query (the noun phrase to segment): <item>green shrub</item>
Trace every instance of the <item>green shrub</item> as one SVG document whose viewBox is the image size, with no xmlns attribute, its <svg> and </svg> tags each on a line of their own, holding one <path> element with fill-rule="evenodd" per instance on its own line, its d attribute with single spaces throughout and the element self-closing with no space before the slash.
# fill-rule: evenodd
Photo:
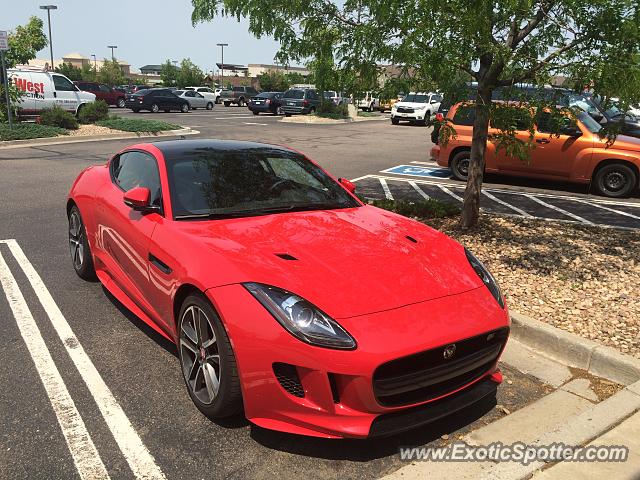
<svg viewBox="0 0 640 480">
<path fill-rule="evenodd" d="M 21 140 L 51 137 L 67 134 L 66 130 L 58 127 L 54 127 L 46 125 L 42 125 L 33 123 L 14 123 L 12 129 L 9 129 L 8 123 L 0 123 L 0 141 Z"/>
<path fill-rule="evenodd" d="M 63 109 L 59 105 L 55 105 L 51 108 L 42 110 L 40 115 L 39 122 L 41 125 L 45 125 L 74 130 L 79 128 L 77 120 L 73 114 Z"/>
<path fill-rule="evenodd" d="M 98 121 L 107 119 L 109 116 L 109 108 L 106 102 L 102 100 L 97 100 L 94 102 L 88 103 L 81 107 L 80 111 L 78 115 L 79 121 L 84 124 L 94 123 Z"/>
<path fill-rule="evenodd" d="M 337 105 L 330 101 L 322 101 L 317 109 L 317 115 L 325 118 L 329 118 L 340 119 L 348 117 L 348 105 L 345 104 Z"/>
<path fill-rule="evenodd" d="M 179 125 L 172 124 L 155 120 L 120 118 L 115 117 L 96 122 L 96 125 L 102 126 L 118 130 L 131 132 L 154 133 L 161 131 L 173 130 L 181 128 Z"/>
<path fill-rule="evenodd" d="M 432 199 L 425 201 L 412 202 L 401 200 L 394 200 L 385 199 L 381 200 L 374 200 L 373 205 L 380 208 L 394 212 L 407 217 L 415 217 L 423 219 L 448 217 L 456 215 L 460 213 L 460 209 L 457 205 Z"/>
</svg>

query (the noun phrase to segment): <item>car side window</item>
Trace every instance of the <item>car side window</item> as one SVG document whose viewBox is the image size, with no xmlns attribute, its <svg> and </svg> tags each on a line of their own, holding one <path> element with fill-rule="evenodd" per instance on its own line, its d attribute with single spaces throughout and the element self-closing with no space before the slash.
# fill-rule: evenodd
<svg viewBox="0 0 640 480">
<path fill-rule="evenodd" d="M 99 90 L 103 92 L 109 93 L 111 91 L 110 88 L 105 85 L 101 85 L 103 84 L 99 85 Z"/>
<path fill-rule="evenodd" d="M 116 185 L 124 191 L 137 187 L 144 187 L 149 188 L 153 205 L 161 206 L 161 188 L 158 167 L 155 158 L 150 154 L 138 151 L 129 151 L 121 154 L 113 159 L 111 163 L 111 171 L 113 180 Z"/>
<path fill-rule="evenodd" d="M 460 105 L 457 109 L 452 120 L 455 125 L 469 126 L 473 126 L 475 118 L 475 110 L 473 105 Z"/>
<path fill-rule="evenodd" d="M 196 97 L 196 92 L 192 91 L 194 90 L 190 90 L 186 92 L 185 93 L 184 97 Z"/>
<path fill-rule="evenodd" d="M 564 115 L 560 116 L 554 116 L 549 112 L 542 111 L 537 113 L 536 118 L 537 131 L 541 133 L 547 133 L 554 134 L 558 132 L 561 126 L 565 126 L 577 128 L 577 122 L 573 119 Z"/>
<path fill-rule="evenodd" d="M 56 91 L 76 91 L 76 89 L 72 82 L 66 78 L 58 75 L 53 75 L 53 80 L 54 86 Z"/>
</svg>

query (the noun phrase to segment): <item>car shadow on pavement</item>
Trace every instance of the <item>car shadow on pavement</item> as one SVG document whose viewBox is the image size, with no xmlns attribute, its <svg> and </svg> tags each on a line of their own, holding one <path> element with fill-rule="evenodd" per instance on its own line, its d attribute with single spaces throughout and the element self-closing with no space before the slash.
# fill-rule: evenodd
<svg viewBox="0 0 640 480">
<path fill-rule="evenodd" d="M 287 453 L 331 460 L 346 460 L 358 462 L 367 462 L 372 460 L 396 455 L 401 447 L 423 446 L 435 441 L 445 434 L 449 435 L 455 433 L 461 435 L 470 429 L 470 425 L 479 420 L 493 409 L 497 403 L 495 396 L 491 396 L 462 411 L 421 428 L 391 436 L 372 439 L 327 439 L 303 436 L 273 431 L 251 425 L 251 437 L 262 446 Z"/>
</svg>

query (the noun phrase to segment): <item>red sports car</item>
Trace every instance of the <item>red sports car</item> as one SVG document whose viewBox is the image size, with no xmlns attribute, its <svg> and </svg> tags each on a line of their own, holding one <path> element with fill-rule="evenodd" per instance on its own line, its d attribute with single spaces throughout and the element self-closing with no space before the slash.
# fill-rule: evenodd
<svg viewBox="0 0 640 480">
<path fill-rule="evenodd" d="M 87 168 L 77 177 L 68 197 L 69 238 L 73 267 L 82 279 L 97 277 L 114 296 L 159 333 L 177 344 L 180 364 L 188 391 L 197 408 L 211 418 L 243 413 L 252 423 L 270 429 L 329 438 L 382 436 L 420 426 L 467 407 L 494 393 L 502 378 L 496 366 L 509 334 L 509 318 L 502 294 L 492 276 L 470 252 L 446 236 L 418 222 L 360 202 L 350 181 L 334 178 L 299 152 L 283 147 L 257 143 L 209 140 L 178 140 L 130 146 L 112 157 L 106 165 Z"/>
</svg>

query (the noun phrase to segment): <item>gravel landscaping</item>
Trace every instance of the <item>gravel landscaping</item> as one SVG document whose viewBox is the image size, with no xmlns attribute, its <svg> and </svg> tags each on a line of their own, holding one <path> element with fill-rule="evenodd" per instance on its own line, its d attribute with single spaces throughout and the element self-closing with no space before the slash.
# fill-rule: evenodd
<svg viewBox="0 0 640 480">
<path fill-rule="evenodd" d="M 507 218 L 483 215 L 478 228 L 464 232 L 458 226 L 458 218 L 430 219 L 428 223 L 456 239 L 477 255 L 495 276 L 507 298 L 510 309 L 640 358 L 640 232 L 589 227 L 527 219 Z"/>
</svg>

